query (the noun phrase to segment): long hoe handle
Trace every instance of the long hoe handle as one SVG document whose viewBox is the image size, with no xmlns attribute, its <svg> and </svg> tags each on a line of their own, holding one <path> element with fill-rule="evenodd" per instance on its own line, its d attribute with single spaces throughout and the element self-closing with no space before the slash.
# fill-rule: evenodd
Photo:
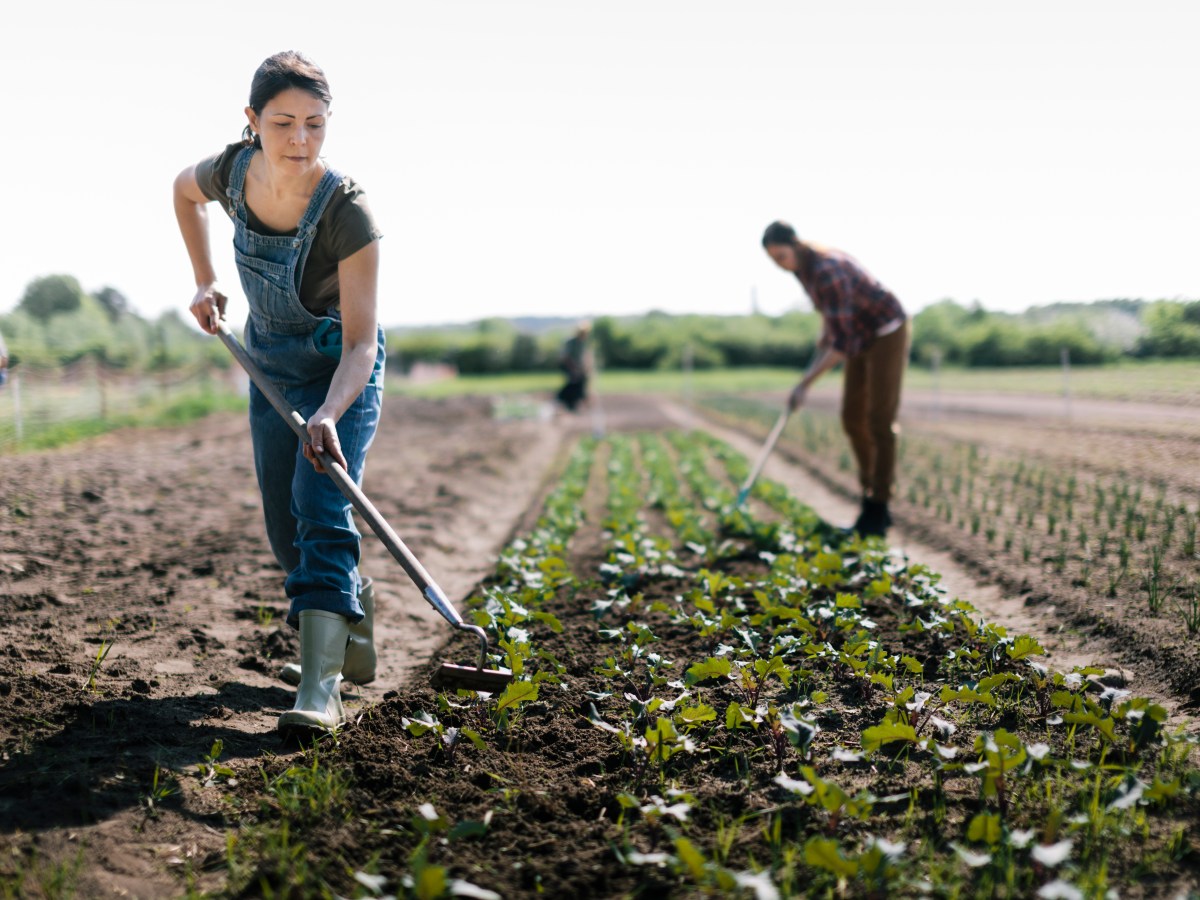
<svg viewBox="0 0 1200 900">
<path fill-rule="evenodd" d="M 473 632 L 479 638 L 481 645 L 480 669 L 484 668 L 488 650 L 487 634 L 479 627 L 465 622 L 444 593 L 342 466 L 323 450 L 318 455 L 326 472 L 404 570 L 431 606 L 451 624 L 460 629 Z M 288 404 L 282 394 L 247 354 L 224 320 L 220 320 L 218 335 L 258 388 L 304 443 L 310 443 L 306 420 Z"/>
<path fill-rule="evenodd" d="M 739 491 L 735 505 L 740 507 L 746 500 L 784 428 L 790 414 L 790 409 L 785 408 L 779 417 L 767 438 L 763 448 L 753 468 Z"/>
</svg>

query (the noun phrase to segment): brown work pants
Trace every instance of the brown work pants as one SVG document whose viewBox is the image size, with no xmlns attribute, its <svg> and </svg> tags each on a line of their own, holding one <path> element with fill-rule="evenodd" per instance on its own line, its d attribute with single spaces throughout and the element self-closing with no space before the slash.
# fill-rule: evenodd
<svg viewBox="0 0 1200 900">
<path fill-rule="evenodd" d="M 864 351 L 846 361 L 842 405 L 842 421 L 857 461 L 860 482 L 865 496 L 883 503 L 890 501 L 894 479 L 897 435 L 899 430 L 896 420 L 900 401 L 902 382 L 908 355 L 911 322 L 906 320 L 903 326 L 888 335 L 878 338 Z"/>
</svg>

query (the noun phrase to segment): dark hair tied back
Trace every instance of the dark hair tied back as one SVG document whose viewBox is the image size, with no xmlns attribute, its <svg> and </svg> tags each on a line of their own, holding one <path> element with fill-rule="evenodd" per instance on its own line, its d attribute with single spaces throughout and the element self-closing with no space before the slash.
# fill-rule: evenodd
<svg viewBox="0 0 1200 900">
<path fill-rule="evenodd" d="M 264 107 L 273 98 L 289 88 L 298 88 L 329 104 L 332 100 L 329 84 L 323 71 L 315 62 L 297 51 L 283 51 L 267 58 L 257 69 L 252 80 L 249 101 L 249 105 L 257 115 L 261 115 Z M 245 144 L 261 147 L 261 140 L 248 124 L 243 131 L 242 139 Z"/>
<path fill-rule="evenodd" d="M 797 234 L 794 228 L 786 222 L 777 220 L 771 223 L 766 229 L 762 238 L 762 244 L 764 248 L 774 245 L 795 245 L 798 240 Z"/>
</svg>

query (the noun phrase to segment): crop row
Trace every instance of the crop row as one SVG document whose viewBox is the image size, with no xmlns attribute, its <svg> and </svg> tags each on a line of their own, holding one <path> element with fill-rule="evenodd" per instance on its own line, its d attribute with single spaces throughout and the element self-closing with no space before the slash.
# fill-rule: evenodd
<svg viewBox="0 0 1200 900">
<path fill-rule="evenodd" d="M 1200 586 L 1196 577 L 1200 510 L 1174 494 L 1168 484 L 1154 484 L 1125 475 L 1107 476 L 1009 455 L 973 442 L 941 437 L 904 435 L 898 451 L 901 494 L 913 508 L 981 539 L 994 551 L 1025 564 L 1035 564 L 1096 596 L 1143 603 L 1150 614 L 1174 616 L 1189 635 L 1200 633 Z M 815 459 L 837 458 L 839 469 L 849 472 L 852 465 L 845 438 L 831 416 L 804 411 L 787 433 Z M 715 397 L 705 400 L 712 410 L 735 419 L 765 424 L 776 414 L 772 406 L 741 397 Z"/>
<path fill-rule="evenodd" d="M 505 550 L 495 579 L 473 604 L 474 620 L 489 629 L 517 680 L 496 698 L 461 692 L 437 697 L 437 710 L 405 720 L 415 739 L 436 732 L 447 765 L 463 745 L 511 747 L 520 738 L 522 709 L 548 690 L 565 696 L 563 730 L 580 714 L 612 741 L 598 777 L 617 811 L 610 841 L 620 864 L 644 869 L 669 884 L 771 897 L 846 890 L 876 895 L 963 892 L 967 887 L 1001 896 L 1097 896 L 1131 878 L 1170 877 L 1189 856 L 1184 829 L 1195 816 L 1200 777 L 1190 762 L 1192 739 L 1165 729 L 1165 709 L 1099 680 L 1100 670 L 1051 671 L 1034 659 L 1044 652 L 1035 640 L 983 622 L 969 603 L 947 599 L 927 567 L 894 557 L 880 542 L 851 539 L 820 521 L 776 484 L 762 482 L 747 510 L 734 509 L 732 486 L 746 461 L 707 435 L 672 433 L 584 442 L 578 449 L 533 533 Z M 590 508 L 604 531 L 601 551 L 577 552 L 570 544 Z M 552 648 L 566 626 L 574 655 L 592 660 L 589 672 L 573 675 Z M 589 473 L 602 470 L 604 501 L 588 506 Z"/>
</svg>

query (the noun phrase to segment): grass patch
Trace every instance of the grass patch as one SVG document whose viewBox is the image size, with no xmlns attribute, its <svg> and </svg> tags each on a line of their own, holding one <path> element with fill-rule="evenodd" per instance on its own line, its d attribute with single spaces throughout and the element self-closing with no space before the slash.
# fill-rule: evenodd
<svg viewBox="0 0 1200 900">
<path fill-rule="evenodd" d="M 85 846 L 80 846 L 73 857 L 57 862 L 50 861 L 39 856 L 36 847 L 31 846 L 22 850 L 13 847 L 11 854 L 0 866 L 0 900 L 17 900 L 28 897 L 42 897 L 69 898 L 78 896 L 78 880 L 84 864 Z"/>
<path fill-rule="evenodd" d="M 300 762 L 275 775 L 262 768 L 263 793 L 259 797 L 261 819 L 259 823 L 226 832 L 226 862 L 229 882 L 219 896 L 310 897 L 333 897 L 327 883 L 331 874 L 347 868 L 347 863 L 335 849 L 310 847 L 304 840 L 305 828 L 323 819 L 342 822 L 349 820 L 351 812 L 345 801 L 350 784 L 348 774 L 324 766 L 315 747 Z"/>
<path fill-rule="evenodd" d="M 1200 360 L 1183 360 L 1119 361 L 1108 365 L 1088 366 L 1072 366 L 1070 370 L 1070 391 L 1072 396 L 1098 399 L 1169 403 L 1194 402 L 1196 385 L 1200 380 Z M 938 379 L 941 390 L 993 393 L 1035 394 L 1055 396 L 1063 393 L 1062 369 L 1056 366 L 1010 368 L 943 368 Z M 932 370 L 912 367 L 906 375 L 906 388 L 930 389 L 935 385 Z"/>
<path fill-rule="evenodd" d="M 86 418 L 35 425 L 27 425 L 18 452 L 52 449 L 68 445 L 124 428 L 166 427 L 179 426 L 217 412 L 247 410 L 248 399 L 234 394 L 208 391 L 179 398 L 169 402 L 152 404 L 137 412 L 116 416 Z"/>
<path fill-rule="evenodd" d="M 538 393 L 553 394 L 563 383 L 562 377 L 554 373 L 523 373 L 489 376 L 466 376 L 425 384 L 407 384 L 404 379 L 394 378 L 388 383 L 390 391 L 411 396 L 434 398 L 472 394 L 497 395 L 520 393 Z M 786 368 L 732 368 L 695 371 L 691 378 L 691 389 L 697 392 L 782 390 L 794 384 L 799 378 L 799 371 Z M 603 371 L 594 383 L 600 394 L 658 393 L 681 394 L 689 387 L 684 373 L 677 371 Z"/>
<path fill-rule="evenodd" d="M 1194 401 L 1196 384 L 1200 381 L 1200 360 L 1155 361 L 1122 361 L 1108 365 L 1071 367 L 1070 390 L 1073 397 L 1147 402 L 1184 403 Z M 680 395 L 689 389 L 696 393 L 732 393 L 787 390 L 799 380 L 801 370 L 776 367 L 704 369 L 692 373 L 690 384 L 682 371 L 638 371 L 618 370 L 602 372 L 595 383 L 599 394 L 658 393 Z M 1055 396 L 1063 394 L 1062 370 L 1057 366 L 1009 368 L 942 368 L 936 383 L 941 390 L 987 394 L 1004 393 Z M 484 376 L 465 376 L 434 382 L 414 385 L 399 377 L 388 381 L 388 392 L 434 399 L 461 395 L 552 394 L 562 385 L 562 377 L 555 373 L 519 373 Z M 935 383 L 932 371 L 912 366 L 905 375 L 907 389 L 930 390 Z M 836 373 L 823 379 L 819 387 L 832 389 L 841 383 Z"/>
</svg>

